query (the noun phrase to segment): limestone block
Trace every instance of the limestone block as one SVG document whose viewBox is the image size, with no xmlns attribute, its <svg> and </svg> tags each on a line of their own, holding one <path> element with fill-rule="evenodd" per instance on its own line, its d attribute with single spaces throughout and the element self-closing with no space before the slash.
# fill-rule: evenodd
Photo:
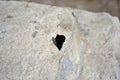
<svg viewBox="0 0 120 80">
<path fill-rule="evenodd" d="M 117 17 L 112 16 L 107 13 L 98 13 L 90 12 L 83 10 L 67 8 L 63 8 L 47 5 L 38 4 L 34 3 L 20 2 L 12 1 L 6 2 L 8 1 L 0 1 L 0 80 L 120 80 L 120 23 Z M 65 43 L 64 41 L 62 47 L 59 51 L 56 44 L 60 41 L 55 41 L 56 35 L 61 35 L 65 36 Z"/>
</svg>

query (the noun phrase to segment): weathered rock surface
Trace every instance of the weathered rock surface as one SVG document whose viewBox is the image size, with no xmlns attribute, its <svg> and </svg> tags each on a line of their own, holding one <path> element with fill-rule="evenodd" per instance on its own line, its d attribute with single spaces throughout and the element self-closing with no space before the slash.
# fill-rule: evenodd
<svg viewBox="0 0 120 80">
<path fill-rule="evenodd" d="M 16 2 L 12 1 L 8 2 L 4 1 L 0 1 L 0 80 L 120 80 L 120 23 L 117 17 L 113 17 L 106 13 L 94 13 L 81 10 L 67 8 L 53 7 L 51 6 L 32 3 L 20 2 Z M 52 41 L 52 37 L 54 37 L 58 34 L 63 35 L 67 38 L 66 39 L 61 50 L 59 51 Z"/>
<path fill-rule="evenodd" d="M 120 20 L 120 0 L 14 0 L 17 1 L 21 1 L 34 2 L 43 4 L 47 4 L 57 6 L 63 6 L 75 8 L 83 9 L 91 11 L 93 11 L 97 12 L 95 11 L 100 12 L 107 12 L 114 16 L 118 16 Z M 0 0 L 1 1 L 14 1 L 12 0 Z"/>
</svg>

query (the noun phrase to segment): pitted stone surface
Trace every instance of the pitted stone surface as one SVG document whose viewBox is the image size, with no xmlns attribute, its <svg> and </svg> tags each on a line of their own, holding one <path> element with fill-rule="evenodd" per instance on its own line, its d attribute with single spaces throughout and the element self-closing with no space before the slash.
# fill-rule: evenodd
<svg viewBox="0 0 120 80">
<path fill-rule="evenodd" d="M 0 1 L 0 80 L 120 80 L 120 23 L 117 17 L 113 17 L 107 13 L 95 13 L 82 10 L 67 8 L 63 8 L 52 6 L 33 3 L 22 2 L 10 1 L 9 2 L 5 1 Z M 52 40 L 52 37 L 56 37 L 57 34 L 64 35 L 66 39 L 60 51 L 56 47 Z"/>
</svg>

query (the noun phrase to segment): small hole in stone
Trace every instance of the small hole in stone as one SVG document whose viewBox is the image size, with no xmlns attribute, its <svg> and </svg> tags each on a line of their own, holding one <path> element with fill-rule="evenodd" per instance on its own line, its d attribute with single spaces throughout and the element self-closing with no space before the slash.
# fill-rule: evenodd
<svg viewBox="0 0 120 80">
<path fill-rule="evenodd" d="M 35 31 L 32 33 L 32 37 L 35 38 L 38 32 L 39 31 Z"/>
<path fill-rule="evenodd" d="M 64 35 L 60 35 L 58 33 L 55 39 L 54 37 L 52 38 L 53 42 L 59 50 L 61 50 L 63 43 L 64 41 L 65 43 L 65 36 Z"/>
<path fill-rule="evenodd" d="M 8 14 L 7 18 L 13 18 L 13 16 L 9 15 Z"/>
</svg>

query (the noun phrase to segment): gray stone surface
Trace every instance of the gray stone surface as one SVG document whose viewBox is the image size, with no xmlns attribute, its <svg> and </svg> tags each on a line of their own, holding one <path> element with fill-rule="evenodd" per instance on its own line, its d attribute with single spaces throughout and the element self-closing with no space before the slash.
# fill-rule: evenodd
<svg viewBox="0 0 120 80">
<path fill-rule="evenodd" d="M 69 7 L 82 9 L 91 11 L 100 12 L 107 12 L 114 16 L 118 16 L 120 20 L 120 0 L 0 0 L 1 1 L 21 1 L 34 2 L 42 4 L 47 4 L 56 6 Z"/>
<path fill-rule="evenodd" d="M 120 80 L 120 23 L 117 17 L 113 17 L 106 13 L 95 13 L 82 10 L 73 9 L 69 8 L 63 8 L 46 5 L 39 4 L 33 3 L 20 2 L 10 1 L 9 2 L 5 1 L 0 1 L 0 80 Z M 67 38 L 66 39 L 60 52 L 54 44 L 53 45 L 52 37 L 54 37 L 58 34 L 63 35 Z"/>
</svg>

